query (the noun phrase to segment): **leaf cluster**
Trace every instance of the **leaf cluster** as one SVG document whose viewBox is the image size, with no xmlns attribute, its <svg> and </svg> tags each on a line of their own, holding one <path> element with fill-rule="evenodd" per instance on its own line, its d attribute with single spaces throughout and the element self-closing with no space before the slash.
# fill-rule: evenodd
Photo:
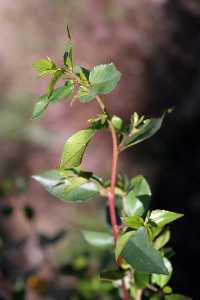
<svg viewBox="0 0 200 300">
<path fill-rule="evenodd" d="M 59 166 L 54 170 L 46 171 L 33 176 L 51 195 L 66 202 L 83 202 L 94 199 L 98 196 L 100 198 L 107 198 L 111 190 L 110 180 L 102 179 L 90 172 L 81 170 L 81 164 L 88 145 L 98 130 L 108 128 L 117 135 L 119 153 L 148 139 L 158 132 L 162 125 L 166 112 L 160 118 L 148 118 L 139 115 L 135 112 L 131 117 L 128 125 L 118 116 L 109 114 L 99 95 L 111 93 L 117 85 L 122 75 L 113 63 L 95 66 L 91 71 L 74 63 L 73 50 L 71 36 L 68 29 L 68 41 L 65 48 L 64 57 L 64 65 L 59 67 L 49 58 L 37 61 L 34 65 L 40 75 L 50 75 L 51 77 L 46 93 L 40 97 L 35 106 L 33 117 L 36 118 L 41 116 L 49 104 L 56 103 L 66 98 L 85 103 L 96 100 L 100 106 L 102 111 L 98 116 L 88 120 L 88 127 L 77 132 L 67 139 L 65 143 Z M 112 269 L 104 270 L 101 275 L 104 280 L 110 280 L 116 283 L 123 278 L 127 278 L 130 295 L 135 298 L 139 290 L 149 291 L 152 296 L 151 300 L 155 299 L 174 300 L 179 299 L 177 295 L 173 293 L 168 283 L 172 275 L 173 269 L 170 260 L 172 252 L 168 245 L 171 236 L 169 224 L 182 217 L 180 213 L 157 209 L 150 211 L 151 190 L 147 180 L 141 175 L 130 178 L 124 175 L 118 175 L 115 189 L 116 211 L 120 216 L 121 225 L 119 229 L 120 235 L 116 244 L 111 231 L 109 218 L 106 232 L 100 232 L 84 230 L 83 235 L 86 241 L 93 246 L 110 251 L 115 259 L 115 263 Z M 56 84 L 63 79 L 65 83 L 56 88 Z"/>
</svg>

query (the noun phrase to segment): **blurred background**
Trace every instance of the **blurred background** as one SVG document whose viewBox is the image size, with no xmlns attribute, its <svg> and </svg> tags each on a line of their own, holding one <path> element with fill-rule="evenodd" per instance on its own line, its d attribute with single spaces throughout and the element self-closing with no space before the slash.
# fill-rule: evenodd
<svg viewBox="0 0 200 300">
<path fill-rule="evenodd" d="M 49 108 L 42 120 L 32 122 L 31 117 L 34 103 L 46 88 L 47 79 L 38 79 L 32 64 L 35 60 L 49 56 L 62 65 L 62 57 L 66 39 L 66 23 L 70 26 L 73 38 L 76 62 L 90 69 L 96 64 L 114 62 L 123 74 L 122 80 L 115 91 L 106 99 L 108 109 L 128 121 L 134 111 L 151 116 L 160 115 L 163 110 L 169 107 L 175 107 L 175 111 L 168 116 L 161 131 L 150 141 L 131 149 L 121 156 L 120 168 L 130 176 L 144 174 L 152 186 L 153 191 L 152 208 L 156 207 L 184 213 L 186 217 L 173 225 L 172 244 L 177 254 L 173 259 L 175 271 L 172 280 L 174 290 L 190 295 L 194 299 L 199 299 L 199 279 L 194 273 L 199 258 L 200 242 L 200 228 L 199 224 L 200 210 L 200 142 L 198 134 L 200 123 L 200 4 L 198 0 L 52 0 L 35 1 L 19 0 L 0 0 L 0 89 L 1 93 L 0 128 L 1 153 L 0 168 L 0 300 L 15 299 L 41 300 L 118 299 L 115 289 L 106 283 L 102 284 L 95 275 L 100 266 L 106 263 L 107 257 L 86 245 L 80 234 L 80 228 L 93 229 L 101 229 L 105 220 L 100 201 L 93 201 L 82 206 L 65 204 L 51 197 L 35 182 L 31 179 L 31 175 L 40 171 L 56 167 L 66 138 L 78 129 L 86 127 L 86 120 L 98 112 L 96 104 L 92 102 L 86 106 L 76 103 L 71 106 L 63 102 Z M 87 170 L 94 170 L 99 176 L 109 176 L 110 170 L 111 145 L 108 136 L 104 134 L 104 143 L 101 135 L 97 136 L 88 149 L 84 166 Z"/>
</svg>

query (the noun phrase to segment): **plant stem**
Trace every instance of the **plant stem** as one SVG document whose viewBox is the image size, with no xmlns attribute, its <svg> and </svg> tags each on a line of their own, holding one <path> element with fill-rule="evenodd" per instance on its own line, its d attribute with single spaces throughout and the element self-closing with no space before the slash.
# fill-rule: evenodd
<svg viewBox="0 0 200 300">
<path fill-rule="evenodd" d="M 116 211 L 115 202 L 115 192 L 117 173 L 117 169 L 119 153 L 118 143 L 117 139 L 117 135 L 114 127 L 113 126 L 111 121 L 109 119 L 108 123 L 109 125 L 109 129 L 111 133 L 112 139 L 112 149 L 113 147 L 112 154 L 112 161 L 111 176 L 111 180 L 110 189 L 108 194 L 108 198 L 109 212 L 112 226 L 113 234 L 115 242 L 116 243 L 119 237 L 119 229 L 117 223 Z M 126 289 L 125 280 L 123 277 L 121 287 L 123 291 L 123 300 L 129 300 L 128 290 Z M 99 96 L 97 96 L 96 99 L 102 110 L 103 111 L 105 112 L 106 110 L 105 106 L 103 102 Z M 118 263 L 120 266 L 120 259 Z"/>
<path fill-rule="evenodd" d="M 109 120 L 109 127 L 112 137 L 113 146 L 112 161 L 111 178 L 111 182 L 110 189 L 108 195 L 108 199 L 109 209 L 112 227 L 113 229 L 113 233 L 115 241 L 115 243 L 118 239 L 119 235 L 119 231 L 117 223 L 116 213 L 115 204 L 115 191 L 117 172 L 118 154 L 119 154 L 118 149 L 117 138 L 115 130 L 111 122 Z"/>
<path fill-rule="evenodd" d="M 135 300 L 141 300 L 142 294 L 142 289 L 139 289 L 136 294 Z"/>
</svg>

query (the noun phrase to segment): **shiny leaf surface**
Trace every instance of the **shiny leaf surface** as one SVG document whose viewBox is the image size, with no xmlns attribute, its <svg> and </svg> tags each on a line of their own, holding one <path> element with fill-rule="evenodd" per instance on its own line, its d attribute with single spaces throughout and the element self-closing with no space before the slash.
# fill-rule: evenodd
<svg viewBox="0 0 200 300">
<path fill-rule="evenodd" d="M 77 132 L 69 138 L 65 144 L 60 164 L 60 168 L 63 169 L 77 167 L 81 164 L 84 153 L 88 144 L 95 133 L 95 129 L 85 129 Z"/>
<path fill-rule="evenodd" d="M 168 272 L 164 264 L 163 259 L 159 252 L 155 249 L 154 249 L 152 244 L 149 240 L 146 231 L 144 227 L 142 227 L 137 230 L 133 236 L 129 238 L 122 250 L 121 255 L 135 270 L 139 272 L 150 273 L 163 274 L 167 276 Z"/>
<path fill-rule="evenodd" d="M 98 195 L 99 191 L 97 184 L 90 180 L 79 176 L 74 175 L 69 171 L 64 172 L 57 170 L 51 170 L 32 176 L 37 181 L 52 195 L 58 198 L 67 202 L 84 202 L 94 198 L 94 197 Z"/>
</svg>

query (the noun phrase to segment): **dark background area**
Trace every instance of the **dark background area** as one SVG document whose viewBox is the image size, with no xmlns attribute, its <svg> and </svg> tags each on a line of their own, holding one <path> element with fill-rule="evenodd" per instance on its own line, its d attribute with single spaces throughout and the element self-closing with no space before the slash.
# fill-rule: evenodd
<svg viewBox="0 0 200 300">
<path fill-rule="evenodd" d="M 200 127 L 200 4 L 198 0 L 118 0 L 95 0 L 22 1 L 2 0 L 0 4 L 0 53 L 1 73 L 0 78 L 1 100 L 0 123 L 1 157 L 0 168 L 1 194 L 0 209 L 11 206 L 15 209 L 11 218 L 0 217 L 1 233 L 0 245 L 6 240 L 5 247 L 1 249 L 0 270 L 0 291 L 3 299 L 8 299 L 16 278 L 39 265 L 43 259 L 35 237 L 37 232 L 53 235 L 62 227 L 67 231 L 66 239 L 50 250 L 50 261 L 68 262 L 75 253 L 83 252 L 87 249 L 80 237 L 80 227 L 101 228 L 102 214 L 101 206 L 97 202 L 84 205 L 79 213 L 77 205 L 67 205 L 53 199 L 30 179 L 31 175 L 41 170 L 53 168 L 57 165 L 64 142 L 68 136 L 78 129 L 84 127 L 87 120 L 98 111 L 95 102 L 86 106 L 75 103 L 72 107 L 64 102 L 50 108 L 41 121 L 31 121 L 31 115 L 35 100 L 46 87 L 46 80 L 38 80 L 31 64 L 36 60 L 49 55 L 60 65 L 65 42 L 66 23 L 70 25 L 73 37 L 76 58 L 77 62 L 89 68 L 97 64 L 113 61 L 124 75 L 118 87 L 110 96 L 105 98 L 111 111 L 127 120 L 134 111 L 150 116 L 160 115 L 163 110 L 169 107 L 175 107 L 174 112 L 168 116 L 161 131 L 152 140 L 127 151 L 121 158 L 120 168 L 131 177 L 140 173 L 145 175 L 152 185 L 153 192 L 152 207 L 161 208 L 184 213 L 185 217 L 172 227 L 172 244 L 176 253 L 173 262 L 175 271 L 172 281 L 173 290 L 190 295 L 194 299 L 199 300 L 199 280 L 195 272 L 199 260 L 200 246 L 199 232 L 200 200 L 200 144 L 198 131 Z M 108 135 L 106 135 L 103 143 L 100 135 L 90 146 L 87 153 L 91 160 L 85 162 L 85 167 L 102 176 L 109 176 L 111 151 Z M 26 206 L 33 207 L 36 214 L 34 222 L 27 222 L 23 212 Z M 60 296 L 49 298 L 37 295 L 30 290 L 26 299 L 30 300 L 51 299 L 65 299 Z M 41 274 L 51 279 L 51 263 L 46 260 Z M 28 242 L 21 247 L 16 243 L 28 237 Z M 94 216 L 94 220 L 88 218 L 88 209 Z M 34 283 L 30 280 L 30 285 L 33 290 Z M 99 219 L 95 218 L 95 214 L 99 214 Z"/>
</svg>

